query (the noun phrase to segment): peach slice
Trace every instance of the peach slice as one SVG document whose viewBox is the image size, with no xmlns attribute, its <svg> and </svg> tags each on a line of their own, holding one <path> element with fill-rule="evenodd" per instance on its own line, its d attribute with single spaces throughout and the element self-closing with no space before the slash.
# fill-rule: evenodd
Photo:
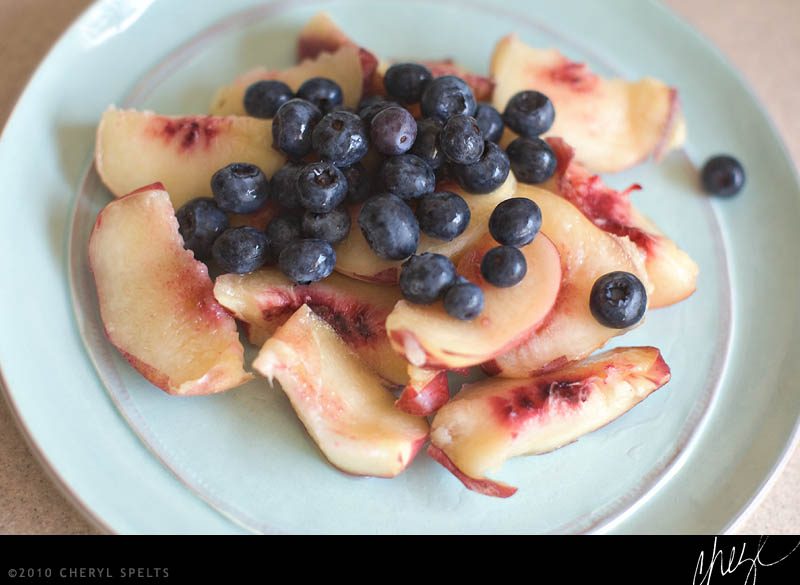
<svg viewBox="0 0 800 585">
<path fill-rule="evenodd" d="M 383 387 L 383 381 L 362 363 L 328 324 L 314 313 L 307 305 L 302 305 L 292 316 L 264 345 L 253 364 L 254 368 L 270 380 L 277 379 L 308 432 L 330 462 L 342 471 L 358 475 L 394 477 L 407 467 L 427 439 L 428 425 L 425 419 L 407 414 L 395 408 L 393 395 Z"/>
<path fill-rule="evenodd" d="M 408 364 L 408 371 L 409 380 L 395 405 L 399 409 L 410 414 L 421 416 L 427 416 L 432 414 L 448 401 L 450 396 L 447 374 L 447 370 L 421 368 Z"/>
<path fill-rule="evenodd" d="M 589 306 L 590 291 L 596 280 L 602 275 L 619 270 L 633 273 L 644 283 L 649 295 L 652 290 L 644 265 L 644 259 L 638 248 L 627 238 L 620 238 L 598 228 L 568 201 L 548 191 L 520 183 L 516 196 L 533 199 L 541 208 L 543 221 L 541 230 L 555 245 L 561 257 L 563 280 L 554 306 L 545 319 L 513 348 L 483 365 L 485 372 L 506 377 L 526 377 L 585 357 L 613 337 L 624 333 L 626 329 L 612 329 L 600 324 L 591 314 Z"/>
<path fill-rule="evenodd" d="M 185 250 L 169 195 L 159 183 L 141 189 L 108 204 L 98 216 L 89 240 L 89 260 L 96 284 L 101 316 L 108 339 L 144 377 L 169 394 L 184 395 L 207 394 L 224 391 L 244 383 L 252 377 L 243 370 L 243 351 L 234 320 L 215 299 L 206 266 Z"/>
<path fill-rule="evenodd" d="M 111 107 L 103 115 L 97 131 L 95 164 L 102 181 L 115 197 L 119 197 L 143 185 L 159 181 L 166 187 L 176 210 L 193 197 L 211 196 L 210 179 L 216 171 L 233 162 L 247 162 L 257 165 L 269 177 L 284 163 L 284 156 L 271 148 L 271 121 L 245 117 L 188 116 L 184 117 L 161 116 L 151 112 L 131 110 L 121 110 Z"/>
<path fill-rule="evenodd" d="M 670 150 L 681 146 L 685 140 L 686 126 L 680 107 L 677 90 L 656 79 L 646 78 L 633 82 L 620 79 L 603 79 L 589 70 L 585 64 L 572 62 L 555 49 L 540 49 L 527 46 L 513 34 L 499 40 L 489 68 L 496 82 L 492 104 L 502 112 L 510 98 L 520 90 L 535 89 L 551 98 L 556 111 L 555 123 L 547 135 L 562 137 L 576 148 L 580 162 L 594 172 L 618 172 L 654 156 L 657 160 Z M 513 137 L 510 131 L 506 139 Z"/>
<path fill-rule="evenodd" d="M 596 225 L 606 231 L 621 237 L 627 236 L 646 256 L 646 270 L 654 288 L 649 300 L 650 308 L 657 308 L 677 303 L 692 294 L 696 287 L 698 267 L 691 257 L 666 236 L 648 219 L 640 214 L 628 199 L 632 191 L 640 189 L 636 184 L 621 192 L 606 186 L 598 175 L 593 175 L 573 159 L 574 150 L 560 138 L 548 138 L 549 142 L 558 158 L 558 167 L 555 175 L 544 187 L 568 200 Z"/>
<path fill-rule="evenodd" d="M 275 268 L 265 268 L 247 275 L 225 274 L 216 279 L 214 290 L 215 298 L 238 319 L 246 323 L 250 342 L 259 347 L 301 306 L 307 305 L 333 328 L 345 344 L 384 379 L 393 384 L 405 384 L 408 378 L 405 360 L 393 350 L 386 335 L 385 320 L 401 296 L 398 288 L 378 286 L 354 280 L 334 273 L 324 280 L 308 285 L 297 285 Z"/>
<path fill-rule="evenodd" d="M 513 196 L 518 184 L 511 172 L 508 179 L 493 192 L 483 195 L 470 194 L 453 182 L 449 181 L 437 184 L 437 191 L 447 190 L 461 195 L 470 209 L 471 219 L 467 229 L 455 239 L 447 242 L 421 234 L 417 254 L 428 252 L 439 253 L 457 261 L 464 250 L 474 245 L 487 233 L 488 219 L 497 204 Z M 382 284 L 397 284 L 399 276 L 399 271 L 402 261 L 393 261 L 380 258 L 372 251 L 358 226 L 357 220 L 360 206 L 355 206 L 351 209 L 352 223 L 353 227 L 345 240 L 337 246 L 337 258 L 336 271 L 356 279 Z"/>
<path fill-rule="evenodd" d="M 441 301 L 431 305 L 417 305 L 401 300 L 386 320 L 387 333 L 395 350 L 403 354 L 411 364 L 420 367 L 449 369 L 473 366 L 489 359 L 518 344 L 547 316 L 557 299 L 562 279 L 561 261 L 557 249 L 546 235 L 538 235 L 531 244 L 521 249 L 527 261 L 527 275 L 519 284 L 508 288 L 496 288 L 484 281 L 480 272 L 480 263 L 485 252 L 498 245 L 488 234 L 479 244 L 465 254 L 457 265 L 458 273 L 480 286 L 483 290 L 485 299 L 484 310 L 475 321 L 460 321 L 446 314 Z"/>
<path fill-rule="evenodd" d="M 283 70 L 270 70 L 262 67 L 251 70 L 236 78 L 231 84 L 219 88 L 212 101 L 210 112 L 215 115 L 246 115 L 243 102 L 245 91 L 253 83 L 260 80 L 275 79 L 285 82 L 295 92 L 305 80 L 318 76 L 330 78 L 340 85 L 343 93 L 343 102 L 345 106 L 356 107 L 362 97 L 362 73 L 359 49 L 353 46 L 344 46 L 332 53 L 320 53 L 316 58 L 304 61 L 293 67 Z M 271 144 L 271 138 L 267 144 Z"/>
<path fill-rule="evenodd" d="M 378 59 L 374 54 L 363 47 L 359 47 L 336 25 L 328 13 L 324 12 L 318 12 L 308 21 L 301 31 L 298 40 L 298 59 L 301 61 L 315 58 L 322 53 L 333 53 L 343 46 L 358 47 L 363 82 L 362 86 L 363 94 L 371 93 L 373 88 L 377 82 L 375 76 L 378 65 Z"/>
<path fill-rule="evenodd" d="M 525 379 L 489 379 L 464 386 L 452 400 L 438 411 L 432 423 L 430 455 L 450 470 L 470 489 L 487 495 L 509 497 L 516 489 L 486 477 L 487 473 L 498 470 L 504 461 L 515 456 L 546 453 L 568 444 L 616 419 L 670 380 L 670 371 L 658 349 L 649 347 L 615 349 L 544 375 Z"/>
<path fill-rule="evenodd" d="M 281 208 L 274 200 L 270 200 L 263 208 L 255 212 L 247 214 L 229 214 L 229 221 L 230 227 L 237 227 L 246 226 L 253 227 L 259 230 L 264 231 L 271 220 L 280 213 Z"/>
</svg>

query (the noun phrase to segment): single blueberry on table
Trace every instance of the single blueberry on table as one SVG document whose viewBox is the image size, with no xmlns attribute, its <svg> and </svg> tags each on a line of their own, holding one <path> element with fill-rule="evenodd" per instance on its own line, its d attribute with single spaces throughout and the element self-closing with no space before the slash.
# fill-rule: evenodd
<svg viewBox="0 0 800 585">
<path fill-rule="evenodd" d="M 363 205 L 359 213 L 358 222 L 361 230 L 370 247 L 379 257 L 390 260 L 401 260 L 407 258 L 416 251 L 419 241 L 419 226 L 412 210 L 405 202 L 396 195 L 389 193 L 383 193 L 370 198 Z"/>
<path fill-rule="evenodd" d="M 324 113 L 331 111 L 335 107 L 341 105 L 343 101 L 343 95 L 341 87 L 334 81 L 330 79 L 321 77 L 316 77 L 307 80 L 298 88 L 297 97 L 308 101 L 312 103 Z"/>
<path fill-rule="evenodd" d="M 703 187 L 705 191 L 711 194 L 724 197 L 730 197 L 739 193 L 743 187 L 746 179 L 744 168 L 740 162 L 734 157 L 727 155 L 717 155 L 707 160 L 701 171 L 701 178 Z"/>
<path fill-rule="evenodd" d="M 407 152 L 413 145 L 417 135 L 417 123 L 409 111 L 404 108 L 396 106 L 391 106 L 380 111 L 373 117 L 370 128 L 370 143 L 379 153 L 387 155 L 398 155 Z"/>
<path fill-rule="evenodd" d="M 402 103 L 409 104 L 413 104 L 419 102 L 426 86 L 433 78 L 432 74 L 428 68 L 422 65 L 415 63 L 398 63 L 389 67 L 384 75 L 384 86 L 389 96 Z"/>
<path fill-rule="evenodd" d="M 445 157 L 439 145 L 439 136 L 444 124 L 437 118 L 424 118 L 417 122 L 417 134 L 416 139 L 409 153 L 418 156 L 422 159 L 434 170 L 438 169 L 445 163 Z"/>
<path fill-rule="evenodd" d="M 488 104 L 484 103 L 480 103 L 477 107 L 475 118 L 485 140 L 491 142 L 498 143 L 503 134 L 504 128 L 504 123 L 501 114 L 495 108 Z"/>
<path fill-rule="evenodd" d="M 448 160 L 453 163 L 465 165 L 477 162 L 483 153 L 485 141 L 475 119 L 469 115 L 457 114 L 448 119 L 441 132 L 439 138 L 440 147 Z"/>
<path fill-rule="evenodd" d="M 269 256 L 268 261 L 272 263 L 276 263 L 282 250 L 290 243 L 301 238 L 302 234 L 301 220 L 299 216 L 293 214 L 285 213 L 272 219 L 267 226 L 265 230 L 269 245 Z"/>
<path fill-rule="evenodd" d="M 252 272 L 263 266 L 268 258 L 269 252 L 268 239 L 264 232 L 248 226 L 229 228 L 217 237 L 212 247 L 212 253 L 213 257 L 219 265 L 223 272 L 241 274 Z"/>
<path fill-rule="evenodd" d="M 509 100 L 503 113 L 503 120 L 506 126 L 521 136 L 528 138 L 535 138 L 546 132 L 552 127 L 555 117 L 555 111 L 552 103 L 548 97 L 538 91 L 526 90 L 516 94 Z"/>
<path fill-rule="evenodd" d="M 326 213 L 331 211 L 344 201 L 348 191 L 347 179 L 340 169 L 328 162 L 322 161 L 308 164 L 303 167 L 298 176 L 298 183 L 300 192 L 299 199 L 300 205 L 307 210 L 318 213 Z"/>
<path fill-rule="evenodd" d="M 402 265 L 399 278 L 399 286 L 404 298 L 415 304 L 430 304 L 438 300 L 455 281 L 456 277 L 456 270 L 450 259 L 443 255 L 432 253 L 424 253 L 424 254 L 412 256 Z"/>
<path fill-rule="evenodd" d="M 463 188 L 467 191 L 474 194 L 487 194 L 499 188 L 506 180 L 510 171 L 510 162 L 507 153 L 498 145 L 492 142 L 485 142 L 483 156 L 476 162 L 469 165 L 461 165 L 451 164 L 449 168 L 452 174 Z"/>
<path fill-rule="evenodd" d="M 609 273 L 597 279 L 591 290 L 589 303 L 592 314 L 598 322 L 607 327 L 619 329 L 627 328 L 639 322 L 644 315 L 647 305 L 647 295 L 644 285 L 635 275 L 627 272 L 619 271 Z"/>
<path fill-rule="evenodd" d="M 525 198 L 512 198 L 499 203 L 492 212 L 489 221 L 489 230 L 493 238 L 502 245 L 518 247 L 525 246 L 532 242 L 541 228 L 542 216 L 539 206 L 532 200 Z"/>
<path fill-rule="evenodd" d="M 244 97 L 244 107 L 247 114 L 251 116 L 259 118 L 270 119 L 274 117 L 282 104 L 295 97 L 290 87 L 282 81 L 274 80 L 261 80 L 252 84 L 246 89 Z"/>
<path fill-rule="evenodd" d="M 462 197 L 452 192 L 444 191 L 433 193 L 422 198 L 417 205 L 416 213 L 421 231 L 430 237 L 446 241 L 450 241 L 462 234 L 469 224 L 471 216 L 470 208 Z"/>
<path fill-rule="evenodd" d="M 319 239 L 300 239 L 289 244 L 280 252 L 279 263 L 280 270 L 289 278 L 299 284 L 307 284 L 324 279 L 332 273 L 336 263 L 336 255 L 335 251 L 329 242 Z"/>
<path fill-rule="evenodd" d="M 383 163 L 380 170 L 380 179 L 385 190 L 390 192 L 404 199 L 415 199 L 435 191 L 436 177 L 434 172 L 423 159 L 411 154 L 405 154 L 387 158 Z"/>
<path fill-rule="evenodd" d="M 506 150 L 512 170 L 519 181 L 530 184 L 539 184 L 549 179 L 555 172 L 558 162 L 555 154 L 547 142 L 539 138 L 528 139 L 530 138 L 519 137 L 511 142 Z"/>
<path fill-rule="evenodd" d="M 319 239 L 327 241 L 333 245 L 337 244 L 346 238 L 349 232 L 351 225 L 351 219 L 347 210 L 341 207 L 328 213 L 322 214 L 307 211 L 303 214 L 301 222 L 303 236 L 306 238 Z"/>
<path fill-rule="evenodd" d="M 184 241 L 184 247 L 192 251 L 197 259 L 204 261 L 210 258 L 213 243 L 219 235 L 229 227 L 228 215 L 218 207 L 212 198 L 196 198 L 183 205 L 176 213 L 179 226 L 179 231 Z"/>
<path fill-rule="evenodd" d="M 373 177 L 361 163 L 356 163 L 355 165 L 341 169 L 347 180 L 348 186 L 348 190 L 346 198 L 346 202 L 350 204 L 356 204 L 361 203 L 370 197 L 373 193 Z"/>
<path fill-rule="evenodd" d="M 369 147 L 366 125 L 362 119 L 355 114 L 344 111 L 335 111 L 325 115 L 314 128 L 312 134 L 312 149 L 317 152 L 322 160 L 331 162 L 338 167 L 346 167 L 355 164 L 365 156 Z"/>
<path fill-rule="evenodd" d="M 472 91 L 466 82 L 455 76 L 450 75 L 437 78 L 428 83 L 422 95 L 420 103 L 422 113 L 424 117 L 436 117 L 445 123 L 452 115 L 462 114 L 471 116 L 475 114 L 477 104 Z"/>
<path fill-rule="evenodd" d="M 286 209 L 296 209 L 300 207 L 298 177 L 303 165 L 288 161 L 272 176 L 270 183 L 270 193 L 273 199 L 281 206 Z"/>
<path fill-rule="evenodd" d="M 265 205 L 269 196 L 269 183 L 265 175 L 257 166 L 247 163 L 232 163 L 214 173 L 211 180 L 211 188 L 215 202 L 219 208 L 226 212 L 243 214 L 255 212 Z"/>
<path fill-rule="evenodd" d="M 516 285 L 523 279 L 527 271 L 527 265 L 525 257 L 519 249 L 509 246 L 501 246 L 491 249 L 485 254 L 481 262 L 481 273 L 484 279 L 494 286 L 504 288 Z"/>
<path fill-rule="evenodd" d="M 484 306 L 484 295 L 482 289 L 477 285 L 462 277 L 458 277 L 455 284 L 450 287 L 444 295 L 443 304 L 445 311 L 451 316 L 460 320 L 473 320 L 478 317 L 483 310 Z"/>
<path fill-rule="evenodd" d="M 294 98 L 284 103 L 278 110 L 272 122 L 273 147 L 282 152 L 291 158 L 303 158 L 311 152 L 312 146 L 312 130 L 322 117 L 321 111 L 312 103 L 302 99 Z"/>
</svg>

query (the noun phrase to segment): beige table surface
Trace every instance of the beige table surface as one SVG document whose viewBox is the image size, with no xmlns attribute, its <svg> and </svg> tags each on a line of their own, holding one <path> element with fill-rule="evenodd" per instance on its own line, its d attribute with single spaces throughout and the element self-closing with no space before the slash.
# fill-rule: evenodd
<svg viewBox="0 0 800 585">
<path fill-rule="evenodd" d="M 710 38 L 745 75 L 779 128 L 796 164 L 800 161 L 800 19 L 800 0 L 668 0 L 667 4 Z M 98 532 L 61 494 L 29 451 L 4 401 L 0 400 L 0 533 L 59 533 L 90 534 Z M 91 0 L 0 0 L 0 62 L 2 66 L 0 89 L 0 125 L 4 124 L 16 98 L 40 59 L 44 57 L 50 45 Z M 759 505 L 739 526 L 738 531 L 749 533 L 800 533 L 800 450 L 797 450 Z"/>
</svg>

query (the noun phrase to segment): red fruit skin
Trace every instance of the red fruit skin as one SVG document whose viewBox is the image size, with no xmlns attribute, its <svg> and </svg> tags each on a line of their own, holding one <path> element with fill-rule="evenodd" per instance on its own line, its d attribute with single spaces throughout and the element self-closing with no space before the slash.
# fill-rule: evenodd
<svg viewBox="0 0 800 585">
<path fill-rule="evenodd" d="M 409 383 L 403 390 L 400 397 L 394 405 L 401 410 L 410 414 L 420 416 L 428 416 L 434 413 L 450 400 L 449 387 L 446 371 L 440 371 L 420 389 L 416 388 L 413 383 Z"/>
<path fill-rule="evenodd" d="M 506 484 L 488 479 L 476 479 L 466 475 L 459 469 L 455 465 L 445 453 L 439 448 L 431 444 L 427 450 L 428 455 L 443 466 L 461 481 L 466 488 L 470 490 L 484 495 L 501 498 L 507 498 L 516 494 L 517 488 Z"/>
<path fill-rule="evenodd" d="M 351 39 L 339 31 L 335 32 L 329 30 L 328 37 L 309 35 L 301 35 L 298 44 L 298 60 L 313 59 L 321 53 L 333 53 L 343 46 L 356 46 Z M 378 64 L 378 59 L 373 53 L 362 47 L 358 47 L 363 79 L 363 92 L 365 96 L 373 92 Z"/>
<path fill-rule="evenodd" d="M 429 68 L 434 78 L 449 75 L 454 75 L 460 77 L 470 86 L 477 101 L 482 102 L 491 102 L 495 84 L 494 80 L 490 77 L 475 74 L 456 64 L 453 59 L 448 59 L 424 61 L 421 63 Z"/>
</svg>

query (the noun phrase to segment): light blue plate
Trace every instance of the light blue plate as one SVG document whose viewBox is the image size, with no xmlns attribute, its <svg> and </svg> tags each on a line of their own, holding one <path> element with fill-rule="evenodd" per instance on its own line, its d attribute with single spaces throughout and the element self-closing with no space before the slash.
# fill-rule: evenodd
<svg viewBox="0 0 800 585">
<path fill-rule="evenodd" d="M 6 243 L 0 250 L 4 281 L 0 296 L 0 357 L 7 396 L 36 449 L 67 491 L 99 524 L 115 532 L 720 532 L 728 529 L 764 487 L 793 444 L 800 412 L 798 310 L 800 298 L 800 203 L 798 181 L 777 134 L 745 85 L 713 49 L 659 5 L 638 0 L 549 2 L 401 1 L 218 2 L 103 0 L 92 6 L 60 40 L 29 83 L 0 140 L 0 174 L 5 192 L 0 220 Z M 281 67 L 292 64 L 298 28 L 319 9 L 328 10 L 350 35 L 380 55 L 413 58 L 454 57 L 476 71 L 485 71 L 495 40 L 513 30 L 531 44 L 556 47 L 606 74 L 659 77 L 680 88 L 689 128 L 689 145 L 658 166 L 650 163 L 608 180 L 619 187 L 638 181 L 646 187 L 634 200 L 701 265 L 698 290 L 687 302 L 650 314 L 645 325 L 624 338 L 624 343 L 660 346 L 674 374 L 671 383 L 616 422 L 550 455 L 510 461 L 497 477 L 521 488 L 515 497 L 499 501 L 468 492 L 444 470 L 423 455 L 397 480 L 352 478 L 330 468 L 307 437 L 283 395 L 260 380 L 220 396 L 174 399 L 148 385 L 104 339 L 86 256 L 87 235 L 98 210 L 110 199 L 91 167 L 95 127 L 103 110 L 112 103 L 153 109 L 162 113 L 206 112 L 213 90 L 254 65 Z M 735 200 L 711 202 L 697 190 L 697 164 L 715 152 L 730 152 L 743 161 L 749 173 L 747 189 Z"/>
</svg>

